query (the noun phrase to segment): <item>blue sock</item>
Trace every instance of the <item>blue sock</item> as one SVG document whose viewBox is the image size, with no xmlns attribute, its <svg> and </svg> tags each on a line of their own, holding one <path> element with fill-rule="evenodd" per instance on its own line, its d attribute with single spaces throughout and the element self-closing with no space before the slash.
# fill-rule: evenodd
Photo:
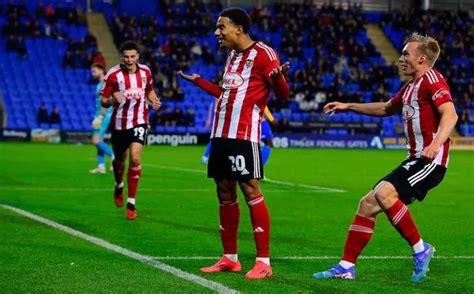
<svg viewBox="0 0 474 294">
<path fill-rule="evenodd" d="M 267 162 L 270 156 L 271 150 L 271 148 L 265 145 L 261 148 L 262 158 L 263 160 L 263 164 L 264 166 Z"/>
<path fill-rule="evenodd" d="M 113 156 L 113 152 L 111 148 L 103 141 L 102 141 L 97 144 L 97 148 L 101 150 L 103 153 L 104 154 L 108 156 L 108 157 L 112 157 Z"/>
<path fill-rule="evenodd" d="M 208 157 L 209 157 L 211 149 L 211 142 L 209 142 L 206 147 L 206 148 L 205 152 L 203 156 Z"/>
<path fill-rule="evenodd" d="M 104 152 L 97 146 L 96 145 L 97 149 L 97 157 L 99 165 L 101 165 L 105 164 L 105 161 Z"/>
</svg>

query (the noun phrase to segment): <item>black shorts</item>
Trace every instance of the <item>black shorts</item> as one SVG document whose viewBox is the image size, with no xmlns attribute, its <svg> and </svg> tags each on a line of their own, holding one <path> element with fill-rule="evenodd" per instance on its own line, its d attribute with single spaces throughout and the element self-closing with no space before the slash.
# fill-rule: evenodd
<svg viewBox="0 0 474 294">
<path fill-rule="evenodd" d="M 124 130 L 111 130 L 111 141 L 113 148 L 115 154 L 121 154 L 125 152 L 129 147 L 131 143 L 136 142 L 144 145 L 146 141 L 148 125 L 144 124 L 138 125 L 130 129 Z"/>
<path fill-rule="evenodd" d="M 263 178 L 263 167 L 260 149 L 260 145 L 254 142 L 242 140 L 231 139 L 213 138 L 211 141 L 211 149 L 208 164 L 208 177 L 218 180 L 227 179 L 242 182 L 252 179 L 259 179 Z"/>
<path fill-rule="evenodd" d="M 400 200 L 406 204 L 410 204 L 415 200 L 422 201 L 429 190 L 437 186 L 443 179 L 447 169 L 444 167 L 433 162 L 428 162 L 420 158 L 412 158 L 404 161 L 389 174 L 380 180 L 374 187 L 374 188 L 382 181 L 390 182 L 395 188 L 399 195 Z"/>
</svg>

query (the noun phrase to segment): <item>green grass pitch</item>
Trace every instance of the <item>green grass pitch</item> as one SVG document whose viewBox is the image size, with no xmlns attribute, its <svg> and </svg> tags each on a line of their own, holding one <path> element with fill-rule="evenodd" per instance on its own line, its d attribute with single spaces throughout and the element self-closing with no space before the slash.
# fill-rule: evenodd
<svg viewBox="0 0 474 294">
<path fill-rule="evenodd" d="M 317 259 L 323 256 L 340 256 L 348 227 L 353 218 L 359 200 L 377 180 L 393 169 L 406 156 L 403 150 L 388 150 L 274 149 L 266 169 L 267 178 L 296 184 L 295 186 L 264 182 L 262 186 L 272 219 L 271 247 L 274 278 L 262 281 L 248 281 L 242 275 L 253 265 L 255 251 L 248 210 L 241 197 L 242 218 L 239 234 L 239 251 L 244 273 L 206 275 L 198 272 L 199 267 L 214 263 L 214 259 L 157 259 L 164 263 L 246 293 L 277 292 L 283 293 L 338 292 L 457 292 L 474 293 L 474 152 L 452 151 L 447 176 L 441 185 L 431 192 L 423 203 L 414 203 L 410 208 L 424 239 L 436 246 L 439 258 L 433 260 L 427 279 L 416 286 L 410 282 L 412 259 L 360 259 L 357 268 L 357 279 L 353 281 L 322 281 L 311 278 L 313 272 L 326 269 L 339 259 Z M 0 143 L 0 203 L 19 208 L 147 256 L 160 257 L 213 257 L 222 254 L 218 232 L 218 208 L 213 182 L 205 177 L 205 167 L 198 163 L 204 147 L 190 147 L 146 146 L 143 157 L 143 173 L 137 198 L 138 219 L 133 222 L 125 221 L 124 210 L 115 208 L 112 199 L 113 175 L 109 172 L 105 175 L 90 175 L 87 170 L 95 166 L 95 149 L 90 145 Z M 38 292 L 42 293 L 97 292 L 111 293 L 124 292 L 172 292 L 199 293 L 212 291 L 203 287 L 29 219 L 0 207 L 0 293 Z M 373 239 L 364 252 L 363 256 L 411 256 L 410 248 L 391 226 L 384 215 L 379 215 Z M 342 189 L 347 192 L 336 193 L 315 189 L 304 185 Z M 309 257 L 308 259 L 281 259 L 294 256 Z"/>
</svg>

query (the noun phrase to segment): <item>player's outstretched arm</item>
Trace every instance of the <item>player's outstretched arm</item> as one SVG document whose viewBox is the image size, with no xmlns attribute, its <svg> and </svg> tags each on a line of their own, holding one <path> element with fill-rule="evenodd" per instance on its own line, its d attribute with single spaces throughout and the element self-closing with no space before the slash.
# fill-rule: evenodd
<svg viewBox="0 0 474 294">
<path fill-rule="evenodd" d="M 217 98 L 219 98 L 223 91 L 219 86 L 215 85 L 200 77 L 200 75 L 194 73 L 189 75 L 184 73 L 181 70 L 177 72 L 179 76 L 180 76 L 184 79 L 193 83 L 197 86 L 205 91 L 209 94 Z"/>
<path fill-rule="evenodd" d="M 425 148 L 422 152 L 422 157 L 423 157 L 431 161 L 437 156 L 441 147 L 449 137 L 450 134 L 454 129 L 458 119 L 458 117 L 453 103 L 444 103 L 438 107 L 438 111 L 440 114 L 440 119 L 439 130 L 435 137 L 430 145 Z"/>
<path fill-rule="evenodd" d="M 331 115 L 331 116 L 337 112 L 341 112 L 350 111 L 362 114 L 373 116 L 377 116 L 382 117 L 391 115 L 400 110 L 396 107 L 391 104 L 390 100 L 389 102 L 362 103 L 351 103 L 331 102 L 326 104 L 323 109 L 324 113 Z"/>
<path fill-rule="evenodd" d="M 290 90 L 287 82 L 285 78 L 285 75 L 288 71 L 290 66 L 289 62 L 284 63 L 284 64 L 274 68 L 270 71 L 269 76 L 272 81 L 272 84 L 273 90 L 275 94 L 278 99 L 286 100 L 289 98 Z"/>
</svg>

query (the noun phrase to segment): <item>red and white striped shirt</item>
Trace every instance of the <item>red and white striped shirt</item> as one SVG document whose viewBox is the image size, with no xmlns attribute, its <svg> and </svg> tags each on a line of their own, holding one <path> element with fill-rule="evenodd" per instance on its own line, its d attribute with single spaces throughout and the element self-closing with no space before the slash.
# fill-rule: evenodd
<svg viewBox="0 0 474 294">
<path fill-rule="evenodd" d="M 126 130 L 142 124 L 148 124 L 148 113 L 147 96 L 149 92 L 153 90 L 153 83 L 151 71 L 146 65 L 137 64 L 137 70 L 133 73 L 123 70 L 119 64 L 111 68 L 106 75 L 100 95 L 104 97 L 108 97 L 119 90 L 123 98 L 119 105 L 114 105 L 114 108 L 111 120 L 113 130 Z"/>
<path fill-rule="evenodd" d="M 280 65 L 279 58 L 273 49 L 261 42 L 255 42 L 252 46 L 241 52 L 231 51 L 228 56 L 225 67 L 225 72 L 223 76 L 223 82 L 222 91 L 217 102 L 212 131 L 211 138 L 223 138 L 245 140 L 260 143 L 260 127 L 262 114 L 268 102 L 270 92 L 273 88 L 278 96 L 284 95 L 283 99 L 287 98 L 289 92 L 286 81 L 282 75 L 278 80 L 273 80 L 269 75 L 272 70 Z M 284 90 L 279 91 L 280 88 Z"/>
<path fill-rule="evenodd" d="M 407 147 L 409 150 L 408 158 L 420 158 L 424 148 L 430 145 L 439 130 L 440 116 L 437 107 L 447 102 L 452 102 L 452 99 L 449 87 L 443 76 L 436 69 L 429 69 L 423 76 L 404 85 L 390 101 L 392 105 L 402 107 L 402 113 L 404 121 L 405 134 L 407 138 Z M 450 139 L 448 138 L 440 149 L 440 151 L 434 161 L 441 166 L 447 167 L 449 160 Z"/>
</svg>

